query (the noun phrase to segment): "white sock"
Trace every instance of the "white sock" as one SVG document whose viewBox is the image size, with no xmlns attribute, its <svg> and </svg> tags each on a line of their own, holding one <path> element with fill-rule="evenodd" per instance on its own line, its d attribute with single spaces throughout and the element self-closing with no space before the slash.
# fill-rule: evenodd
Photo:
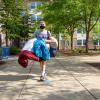
<svg viewBox="0 0 100 100">
<path fill-rule="evenodd" d="M 42 72 L 42 76 L 46 76 L 45 75 L 46 66 L 44 65 Z"/>
</svg>

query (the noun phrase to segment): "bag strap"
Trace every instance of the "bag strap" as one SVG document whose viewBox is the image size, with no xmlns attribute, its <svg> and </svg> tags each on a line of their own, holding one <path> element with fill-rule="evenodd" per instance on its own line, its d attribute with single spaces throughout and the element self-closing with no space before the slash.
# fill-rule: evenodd
<svg viewBox="0 0 100 100">
<path fill-rule="evenodd" d="M 49 39 L 50 35 L 50 34 L 47 30 L 47 39 Z"/>
</svg>

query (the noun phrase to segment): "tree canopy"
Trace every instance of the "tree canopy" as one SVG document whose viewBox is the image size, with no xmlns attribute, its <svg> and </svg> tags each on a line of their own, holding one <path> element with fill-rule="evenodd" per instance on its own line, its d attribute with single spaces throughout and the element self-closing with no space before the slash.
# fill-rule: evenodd
<svg viewBox="0 0 100 100">
<path fill-rule="evenodd" d="M 91 35 L 91 31 L 92 31 L 95 25 L 96 25 L 100 18 L 100 0 L 53 0 L 52 2 L 48 3 L 47 4 L 43 9 L 44 13 L 44 18 L 48 23 L 53 24 L 54 27 L 55 25 L 56 30 L 61 31 L 62 28 L 62 30 L 67 29 L 68 31 L 68 32 L 71 36 L 73 39 L 73 33 L 74 29 L 78 27 L 79 25 L 80 27 L 85 29 L 86 37 L 86 52 L 88 52 L 89 46 L 88 48 L 89 42 L 89 35 Z"/>
<path fill-rule="evenodd" d="M 2 29 L 3 33 L 7 34 L 6 35 L 6 38 L 16 39 L 17 38 L 22 38 L 26 36 L 28 35 L 22 35 L 28 32 L 28 28 L 27 23 L 28 17 L 27 13 L 24 14 L 24 17 L 22 13 L 27 11 L 26 10 L 23 4 L 23 0 L 1 0 L 0 11 L 0 17 L 1 15 L 0 20 L 1 25 L 2 23 Z"/>
</svg>

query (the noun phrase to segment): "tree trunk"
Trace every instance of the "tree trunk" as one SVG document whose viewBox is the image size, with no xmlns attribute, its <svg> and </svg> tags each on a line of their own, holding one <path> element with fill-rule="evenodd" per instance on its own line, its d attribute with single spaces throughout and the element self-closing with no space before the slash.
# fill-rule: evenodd
<svg viewBox="0 0 100 100">
<path fill-rule="evenodd" d="M 88 53 L 89 47 L 89 31 L 87 31 L 86 34 L 86 53 Z"/>
<path fill-rule="evenodd" d="M 58 43 L 58 48 L 57 48 L 59 51 L 59 32 L 57 36 L 56 36 Z"/>
<path fill-rule="evenodd" d="M 15 39 L 14 42 L 14 46 L 19 47 L 20 47 L 20 39 Z"/>
<path fill-rule="evenodd" d="M 88 53 L 89 47 L 89 43 L 90 33 L 91 29 L 90 31 L 91 24 L 92 16 L 93 11 L 91 9 L 91 11 L 88 21 L 86 20 L 88 22 L 84 22 L 86 23 L 86 53 Z"/>
<path fill-rule="evenodd" d="M 6 47 L 8 47 L 8 35 L 6 31 L 6 38 L 5 36 L 6 42 Z"/>
<path fill-rule="evenodd" d="M 0 48 L 2 44 L 1 34 L 0 35 Z"/>
<path fill-rule="evenodd" d="M 73 50 L 73 32 L 71 32 L 71 50 Z"/>
</svg>

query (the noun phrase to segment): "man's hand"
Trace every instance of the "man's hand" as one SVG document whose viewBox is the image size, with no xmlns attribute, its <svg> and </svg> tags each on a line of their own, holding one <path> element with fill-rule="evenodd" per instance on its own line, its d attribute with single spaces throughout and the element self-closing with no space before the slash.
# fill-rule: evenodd
<svg viewBox="0 0 100 100">
<path fill-rule="evenodd" d="M 45 40 L 46 43 L 49 44 L 51 43 L 51 40 Z"/>
</svg>

